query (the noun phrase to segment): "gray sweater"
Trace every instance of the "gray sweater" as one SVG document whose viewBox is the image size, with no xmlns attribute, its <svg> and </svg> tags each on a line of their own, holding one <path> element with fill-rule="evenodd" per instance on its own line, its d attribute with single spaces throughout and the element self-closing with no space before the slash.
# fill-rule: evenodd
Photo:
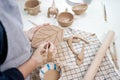
<svg viewBox="0 0 120 80">
<path fill-rule="evenodd" d="M 7 57 L 5 61 L 0 68 L 1 71 L 3 71 L 10 68 L 14 67 L 18 67 L 19 66 L 28 60 L 32 54 L 30 51 L 31 47 L 29 42 L 27 38 L 24 35 L 22 28 L 22 23 L 20 15 L 17 4 L 16 4 L 15 0 L 0 0 L 0 20 L 3 24 L 4 25 L 7 36 L 8 46 L 8 50 Z"/>
</svg>

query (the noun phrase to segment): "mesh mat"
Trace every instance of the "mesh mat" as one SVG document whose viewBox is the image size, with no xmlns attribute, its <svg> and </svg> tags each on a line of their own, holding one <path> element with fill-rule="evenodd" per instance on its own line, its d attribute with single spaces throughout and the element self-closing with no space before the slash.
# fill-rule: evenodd
<svg viewBox="0 0 120 80">
<path fill-rule="evenodd" d="M 91 44 L 85 44 L 84 50 L 85 48 L 84 55 L 85 53 L 84 58 L 84 59 L 83 63 L 79 66 L 76 65 L 76 56 L 73 54 L 66 41 L 63 41 L 59 46 L 58 44 L 57 49 L 58 53 L 56 55 L 56 59 L 60 61 L 62 64 L 62 75 L 60 79 L 61 80 L 82 80 L 87 71 L 95 56 L 95 55 L 100 47 L 101 44 L 96 35 L 95 36 L 91 36 L 91 33 L 87 33 L 83 31 L 78 30 L 66 29 L 64 32 L 64 37 L 67 37 L 80 34 L 81 35 L 85 37 L 90 43 Z M 95 80 L 120 80 L 120 77 L 115 70 L 114 67 L 109 59 L 107 55 L 106 55 L 103 60 L 101 66 L 100 66 L 98 71 L 94 79 Z M 73 43 L 73 47 L 76 52 L 81 52 L 82 47 L 84 42 L 82 41 L 79 42 L 81 43 Z M 31 80 L 41 80 L 38 77 L 39 71 L 39 67 L 37 70 L 31 73 L 32 77 L 31 75 Z"/>
</svg>

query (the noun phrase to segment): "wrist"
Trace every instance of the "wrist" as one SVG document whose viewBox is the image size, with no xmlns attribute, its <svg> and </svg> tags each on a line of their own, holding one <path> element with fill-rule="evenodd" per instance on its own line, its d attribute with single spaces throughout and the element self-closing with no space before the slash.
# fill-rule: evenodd
<svg viewBox="0 0 120 80">
<path fill-rule="evenodd" d="M 33 56 L 30 58 L 30 61 L 36 64 L 38 64 L 39 63 L 37 59 Z"/>
<path fill-rule="evenodd" d="M 36 67 L 37 69 L 38 64 L 36 60 L 34 58 L 30 58 L 29 60 L 22 65 L 18 67 L 19 70 L 23 75 L 25 79 Z"/>
<path fill-rule="evenodd" d="M 32 56 L 31 59 L 31 61 L 35 63 L 37 66 L 42 64 L 42 62 L 41 58 L 37 58 L 34 56 Z"/>
</svg>

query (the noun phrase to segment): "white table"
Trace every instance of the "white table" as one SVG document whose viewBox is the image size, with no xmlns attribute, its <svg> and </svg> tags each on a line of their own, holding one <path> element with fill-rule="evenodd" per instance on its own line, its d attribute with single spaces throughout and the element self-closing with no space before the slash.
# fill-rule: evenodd
<svg viewBox="0 0 120 80">
<path fill-rule="evenodd" d="M 118 61 L 120 67 L 120 47 L 119 49 L 120 43 L 120 21 L 119 23 L 120 19 L 120 0 L 93 0 L 89 6 L 86 12 L 84 12 L 86 13 L 79 16 L 75 16 L 77 15 L 73 16 L 75 17 L 73 24 L 70 27 L 73 29 L 79 29 L 87 32 L 96 33 L 96 34 L 102 43 L 103 38 L 104 40 L 105 35 L 109 30 L 113 30 L 116 34 L 115 39 L 117 49 Z M 48 22 L 55 25 L 59 25 L 56 20 L 57 19 L 51 18 L 47 18 L 47 13 L 48 7 L 50 7 L 52 3 L 52 0 L 41 0 L 41 13 L 37 14 L 39 15 L 34 16 L 28 15 L 24 10 L 24 6 L 25 0 L 18 0 L 18 4 L 20 8 L 20 11 L 22 16 L 24 28 L 24 30 L 27 30 L 34 26 L 34 25 L 29 22 L 28 20 L 30 20 L 35 23 L 39 25 L 40 24 L 46 23 Z M 71 6 L 66 3 L 66 0 L 55 0 L 56 6 L 59 10 L 59 12 L 61 12 L 65 11 L 65 8 L 68 8 L 68 11 L 74 14 L 71 9 Z M 105 3 L 106 7 L 107 14 L 108 20 L 108 22 L 105 22 L 104 20 L 104 16 L 103 3 Z"/>
</svg>

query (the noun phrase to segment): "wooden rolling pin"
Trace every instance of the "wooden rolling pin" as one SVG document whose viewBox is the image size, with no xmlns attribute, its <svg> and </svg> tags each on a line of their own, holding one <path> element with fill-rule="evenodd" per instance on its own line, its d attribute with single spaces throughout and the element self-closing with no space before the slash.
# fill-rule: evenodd
<svg viewBox="0 0 120 80">
<path fill-rule="evenodd" d="M 95 76 L 99 68 L 99 66 L 100 66 L 103 59 L 105 55 L 108 48 L 113 41 L 115 33 L 113 31 L 109 31 L 107 34 L 107 35 L 104 41 L 103 42 L 103 43 L 100 48 L 96 54 L 96 55 L 92 63 L 91 64 L 91 65 L 88 70 L 86 74 L 83 79 L 84 80 L 94 80 L 94 76 Z"/>
</svg>

